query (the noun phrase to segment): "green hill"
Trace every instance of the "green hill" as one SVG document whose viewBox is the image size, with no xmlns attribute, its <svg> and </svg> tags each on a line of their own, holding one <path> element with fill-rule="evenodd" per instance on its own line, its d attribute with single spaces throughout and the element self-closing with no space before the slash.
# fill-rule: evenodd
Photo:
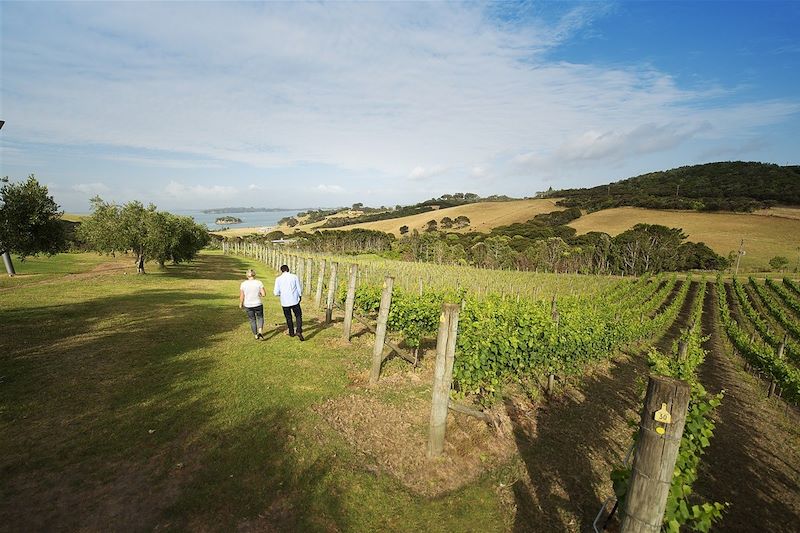
<svg viewBox="0 0 800 533">
<path fill-rule="evenodd" d="M 702 211 L 751 211 L 776 205 L 800 205 L 800 166 L 784 166 L 755 162 L 718 162 L 699 165 L 686 166 L 670 170 L 648 173 L 616 182 L 591 188 L 548 191 L 547 196 L 564 198 L 558 204 L 568 207 L 578 207 L 591 211 L 624 206 L 632 206 L 659 209 L 690 209 Z"/>
</svg>

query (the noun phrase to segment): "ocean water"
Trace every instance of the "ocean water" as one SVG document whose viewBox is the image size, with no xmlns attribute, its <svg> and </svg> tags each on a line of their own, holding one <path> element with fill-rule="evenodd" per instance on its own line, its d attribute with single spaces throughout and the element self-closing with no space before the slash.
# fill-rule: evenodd
<svg viewBox="0 0 800 533">
<path fill-rule="evenodd" d="M 263 227 L 276 226 L 278 221 L 282 218 L 295 215 L 301 211 L 296 210 L 274 211 L 265 212 L 227 213 L 204 213 L 200 210 L 173 210 L 173 214 L 192 217 L 197 223 L 206 225 L 211 230 L 216 230 L 222 227 L 238 228 Z M 232 216 L 241 219 L 243 223 L 220 225 L 215 223 L 216 219 L 225 216 Z"/>
</svg>

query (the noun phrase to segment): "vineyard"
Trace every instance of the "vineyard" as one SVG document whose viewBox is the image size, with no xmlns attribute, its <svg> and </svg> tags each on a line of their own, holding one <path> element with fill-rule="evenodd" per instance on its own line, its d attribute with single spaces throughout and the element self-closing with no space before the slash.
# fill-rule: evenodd
<svg viewBox="0 0 800 533">
<path fill-rule="evenodd" d="M 8 355 L 0 369 L 0 393 L 23 402 L 3 402 L 3 471 L 7 480 L 0 517 L 13 530 L 102 529 L 123 514 L 138 529 L 300 530 L 577 531 L 617 527 L 624 520 L 640 438 L 630 428 L 642 409 L 648 375 L 679 379 L 690 386 L 685 421 L 678 445 L 663 524 L 667 530 L 790 530 L 800 514 L 796 472 L 800 470 L 800 435 L 798 431 L 798 283 L 790 279 L 718 279 L 667 274 L 637 279 L 503 271 L 385 260 L 377 257 L 306 255 L 284 247 L 226 242 L 222 251 L 205 251 L 195 262 L 131 277 L 129 259 L 65 255 L 60 267 L 36 257 L 22 267 L 42 272 L 5 281 L 2 316 L 9 335 L 0 337 L 0 346 Z M 279 306 L 270 301 L 264 342 L 254 342 L 233 298 L 245 268 L 254 268 L 269 290 L 273 272 L 284 263 L 303 280 L 304 342 L 285 336 Z M 433 426 L 440 428 L 443 441 L 433 444 Z"/>
<path fill-rule="evenodd" d="M 508 386 L 518 385 L 532 397 L 554 393 L 554 383 L 577 386 L 590 369 L 620 352 L 643 347 L 654 339 L 661 339 L 646 355 L 653 373 L 685 380 L 691 389 L 686 426 L 681 442 L 677 466 L 664 519 L 666 530 L 677 532 L 683 527 L 706 532 L 727 513 L 736 514 L 725 501 L 698 503 L 692 489 L 700 474 L 703 453 L 712 444 L 718 407 L 724 402 L 722 393 L 709 393 L 700 381 L 698 370 L 705 360 L 710 333 L 702 323 L 720 322 L 729 352 L 760 380 L 765 397 L 779 397 L 787 409 L 796 408 L 800 397 L 800 371 L 798 367 L 798 322 L 800 301 L 797 283 L 790 280 L 758 282 L 754 279 L 708 282 L 663 275 L 632 280 L 602 278 L 589 285 L 585 277 L 482 270 L 371 260 L 364 262 L 347 257 L 299 257 L 279 249 L 241 249 L 275 266 L 285 262 L 302 271 L 318 265 L 349 263 L 359 272 L 357 283 L 331 278 L 326 288 L 334 287 L 334 304 L 345 310 L 348 298 L 346 287 L 354 288 L 353 311 L 373 321 L 379 309 L 382 289 L 381 276 L 390 275 L 396 280 L 386 327 L 397 342 L 414 352 L 415 365 L 418 347 L 436 336 L 441 306 L 448 301 L 461 304 L 452 377 L 451 401 L 465 401 L 484 413 L 493 413 Z M 609 498 L 594 522 L 612 520 L 615 508 L 624 503 L 631 465 L 627 463 L 611 474 L 616 498 Z"/>
<path fill-rule="evenodd" d="M 253 256 L 276 267 L 285 263 L 306 280 L 306 292 L 313 293 L 312 282 L 316 280 L 317 306 L 323 293 L 330 291 L 335 305 L 343 309 L 347 299 L 348 269 L 332 267 L 341 264 L 358 265 L 353 307 L 364 316 L 374 317 L 378 313 L 384 276 L 394 278 L 392 305 L 388 315 L 388 329 L 414 351 L 425 338 L 436 337 L 442 303 L 461 303 L 461 316 L 454 373 L 455 396 L 472 398 L 481 403 L 492 403 L 501 383 L 511 380 L 532 384 L 542 376 L 555 375 L 564 379 L 578 378 L 589 364 L 604 359 L 629 344 L 659 337 L 672 325 L 692 286 L 691 278 L 680 283 L 674 275 L 628 279 L 489 270 L 431 264 L 360 258 L 295 254 L 254 244 L 235 243 L 225 251 Z M 780 283 L 769 279 L 763 284 L 750 277 L 746 285 L 734 278 L 729 284 L 718 278 L 715 285 L 721 320 L 729 340 L 738 353 L 770 382 L 773 393 L 795 404 L 800 400 L 800 374 L 796 365 L 800 357 L 800 294 L 797 283 L 787 278 Z"/>
</svg>

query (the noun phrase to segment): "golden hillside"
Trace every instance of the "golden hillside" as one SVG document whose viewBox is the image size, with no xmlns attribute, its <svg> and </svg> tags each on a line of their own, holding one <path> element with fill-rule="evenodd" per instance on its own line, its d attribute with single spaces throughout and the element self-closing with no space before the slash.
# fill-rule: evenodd
<svg viewBox="0 0 800 533">
<path fill-rule="evenodd" d="M 704 243 L 718 253 L 726 257 L 731 250 L 738 250 L 743 238 L 746 253 L 741 264 L 744 268 L 766 267 L 771 257 L 779 255 L 789 258 L 792 265 L 796 264 L 800 247 L 800 208 L 781 208 L 762 210 L 752 214 L 740 213 L 706 213 L 691 211 L 672 211 L 654 210 L 630 207 L 622 207 L 598 211 L 584 216 L 568 224 L 582 234 L 592 231 L 601 231 L 614 236 L 640 223 L 655 224 L 681 228 L 690 241 Z"/>
<path fill-rule="evenodd" d="M 471 222 L 470 226 L 461 230 L 451 230 L 460 232 L 471 231 L 488 232 L 494 227 L 530 220 L 536 215 L 565 209 L 555 205 L 556 199 L 531 199 L 500 202 L 480 202 L 436 210 L 406 217 L 353 225 L 333 229 L 345 230 L 359 228 L 381 231 L 400 236 L 400 227 L 404 225 L 408 226 L 410 231 L 415 229 L 422 231 L 428 221 L 433 219 L 439 222 L 442 218 L 447 217 L 454 219 L 461 215 L 469 218 Z M 319 224 L 297 226 L 295 230 L 310 231 L 316 230 Z M 281 227 L 282 231 L 292 231 L 287 228 Z"/>
</svg>

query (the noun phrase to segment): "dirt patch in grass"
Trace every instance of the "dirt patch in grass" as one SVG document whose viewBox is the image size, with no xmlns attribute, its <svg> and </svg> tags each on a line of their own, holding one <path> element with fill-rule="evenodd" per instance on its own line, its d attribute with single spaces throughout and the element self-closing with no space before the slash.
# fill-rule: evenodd
<svg viewBox="0 0 800 533">
<path fill-rule="evenodd" d="M 447 433 L 443 456 L 430 460 L 426 456 L 430 410 L 430 399 L 414 398 L 397 402 L 384 402 L 371 390 L 364 394 L 351 394 L 345 397 L 328 400 L 314 410 L 343 435 L 350 444 L 369 458 L 365 469 L 375 472 L 383 470 L 391 474 L 410 490 L 426 496 L 437 496 L 457 489 L 472 482 L 486 472 L 506 462 L 517 453 L 514 438 L 507 432 L 499 433 L 482 421 L 465 415 L 450 413 L 447 420 Z M 505 413 L 497 412 L 498 416 L 508 418 Z"/>
</svg>

